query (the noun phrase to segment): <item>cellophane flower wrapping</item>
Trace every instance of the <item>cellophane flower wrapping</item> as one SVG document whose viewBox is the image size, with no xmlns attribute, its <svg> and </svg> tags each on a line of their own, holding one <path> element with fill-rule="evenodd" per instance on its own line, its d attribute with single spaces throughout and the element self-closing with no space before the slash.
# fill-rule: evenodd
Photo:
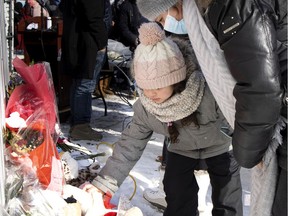
<svg viewBox="0 0 288 216">
<path fill-rule="evenodd" d="M 53 191 L 61 195 L 64 182 L 63 172 L 59 155 L 56 146 L 58 136 L 59 120 L 54 87 L 50 66 L 48 62 L 39 63 L 28 67 L 23 61 L 16 57 L 13 61 L 13 65 L 24 81 L 23 84 L 16 86 L 12 92 L 8 100 L 5 112 L 6 122 L 6 156 L 7 160 L 11 166 L 17 166 L 14 178 L 7 178 L 8 189 L 14 184 L 18 185 L 24 179 L 29 182 L 25 185 L 33 185 L 34 188 Z M 8 200 L 17 198 L 17 193 L 20 193 L 21 187 L 17 186 L 18 192 L 9 193 L 5 196 Z M 11 184 L 12 179 L 17 181 Z M 34 174 L 33 178 L 30 177 Z"/>
</svg>

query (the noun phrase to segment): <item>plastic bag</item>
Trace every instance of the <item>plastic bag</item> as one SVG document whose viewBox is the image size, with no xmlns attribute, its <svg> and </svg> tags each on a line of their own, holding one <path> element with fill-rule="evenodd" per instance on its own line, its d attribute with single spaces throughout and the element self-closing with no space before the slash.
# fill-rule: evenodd
<svg viewBox="0 0 288 216">
<path fill-rule="evenodd" d="M 37 170 L 37 175 L 41 184 L 45 186 L 51 190 L 61 192 L 63 181 L 63 176 L 62 167 L 59 155 L 54 142 L 53 142 L 52 138 L 48 132 L 44 123 L 40 121 L 36 121 L 31 125 L 31 129 L 39 133 L 41 140 L 36 148 L 29 153 L 29 157 L 32 161 L 34 167 L 35 166 Z M 44 141 L 41 143 L 42 139 Z"/>
<path fill-rule="evenodd" d="M 15 57 L 13 64 L 17 71 L 21 76 L 25 83 L 16 87 L 11 94 L 6 107 L 6 120 L 9 119 L 17 113 L 19 114 L 18 118 L 24 120 L 26 124 L 25 126 L 17 127 L 16 124 L 11 124 L 13 121 L 6 121 L 7 133 L 7 143 L 11 146 L 10 150 L 11 160 L 15 160 L 15 163 L 23 161 L 23 158 L 28 157 L 32 162 L 32 166 L 36 171 L 39 182 L 44 189 L 49 189 L 61 193 L 64 181 L 63 172 L 59 155 L 56 146 L 58 136 L 56 129 L 59 124 L 58 114 L 52 77 L 49 63 L 40 63 L 32 66 L 28 66 L 21 60 Z"/>
<path fill-rule="evenodd" d="M 129 48 L 129 47 L 124 46 L 121 42 L 115 40 L 109 39 L 108 40 L 107 50 L 108 52 L 108 56 L 110 60 L 114 60 L 116 59 L 123 58 L 127 59 L 131 57 L 132 53 Z"/>
<path fill-rule="evenodd" d="M 52 76 L 50 66 L 47 62 L 36 64 L 32 66 L 27 66 L 23 61 L 16 57 L 13 61 L 13 65 L 21 76 L 25 82 L 25 84 L 17 86 L 12 93 L 8 101 L 6 108 L 6 119 L 12 112 L 18 112 L 23 119 L 29 121 L 33 121 L 33 117 L 38 119 L 42 119 L 46 120 L 49 125 L 49 129 L 53 134 L 55 131 L 55 124 L 59 123 L 58 112 L 56 104 L 56 100 Z"/>
</svg>

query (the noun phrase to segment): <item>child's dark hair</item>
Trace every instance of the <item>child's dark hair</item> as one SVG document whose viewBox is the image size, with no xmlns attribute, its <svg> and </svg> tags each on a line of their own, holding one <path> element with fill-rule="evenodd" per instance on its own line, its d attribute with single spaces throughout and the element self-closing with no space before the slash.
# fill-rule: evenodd
<svg viewBox="0 0 288 216">
<path fill-rule="evenodd" d="M 199 124 L 196 116 L 196 112 L 193 112 L 192 114 L 182 119 L 181 120 L 181 126 L 186 126 L 192 124 L 190 123 L 194 123 L 199 129 Z M 177 143 L 178 141 L 177 139 L 179 135 L 178 129 L 176 127 L 173 123 L 169 123 L 171 124 L 168 124 L 168 130 L 170 137 L 171 143 Z M 178 83 L 174 84 L 174 94 L 177 94 L 182 92 L 185 88 L 186 84 L 186 80 L 184 80 Z"/>
</svg>

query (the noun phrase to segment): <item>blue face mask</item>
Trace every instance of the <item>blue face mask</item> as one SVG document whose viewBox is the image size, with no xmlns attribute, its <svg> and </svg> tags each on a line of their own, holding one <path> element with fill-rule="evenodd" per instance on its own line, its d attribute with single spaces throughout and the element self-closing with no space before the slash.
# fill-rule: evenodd
<svg viewBox="0 0 288 216">
<path fill-rule="evenodd" d="M 178 34 L 187 34 L 187 30 L 185 26 L 184 20 L 182 19 L 179 21 L 177 20 L 172 16 L 168 14 L 165 20 L 164 26 L 164 30 L 165 30 L 171 33 Z"/>
</svg>

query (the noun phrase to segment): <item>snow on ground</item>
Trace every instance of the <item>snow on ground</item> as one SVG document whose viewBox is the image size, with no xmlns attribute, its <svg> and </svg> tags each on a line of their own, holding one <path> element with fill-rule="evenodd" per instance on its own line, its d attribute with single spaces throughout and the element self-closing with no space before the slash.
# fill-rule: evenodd
<svg viewBox="0 0 288 216">
<path fill-rule="evenodd" d="M 155 161 L 156 157 L 162 154 L 162 148 L 163 136 L 158 134 L 154 134 L 147 146 L 141 158 L 130 173 L 133 178 L 128 176 L 112 199 L 112 203 L 117 205 L 121 196 L 130 198 L 134 192 L 136 186 L 136 191 L 131 201 L 131 204 L 140 208 L 145 216 L 159 216 L 164 213 L 160 210 L 152 205 L 143 198 L 143 191 L 149 187 L 157 187 L 159 183 L 160 177 L 159 167 L 160 163 Z M 100 142 L 92 142 L 78 141 L 78 143 L 86 147 L 92 151 L 96 151 L 100 152 L 105 151 L 108 156 L 96 158 L 102 164 L 104 164 L 107 158 L 111 153 L 112 149 L 108 146 L 114 143 L 119 139 L 121 132 L 127 125 L 131 119 L 133 112 L 131 107 L 117 96 L 108 95 L 106 99 L 108 110 L 108 115 L 104 117 L 104 104 L 100 98 L 93 100 L 93 114 L 91 122 L 91 126 L 96 130 L 102 132 L 104 137 Z M 241 175 L 243 190 L 243 200 L 244 216 L 249 216 L 250 194 L 250 171 L 242 168 Z M 211 216 L 212 203 L 211 202 L 211 189 L 210 185 L 206 197 L 206 205 L 205 212 L 201 212 L 200 216 Z M 61 128 L 63 133 L 68 137 L 69 123 L 61 123 Z M 79 161 L 79 165 L 83 167 L 88 166 L 91 162 L 91 160 L 84 160 Z M 129 103 L 133 104 L 136 100 L 129 100 Z M 136 184 L 132 180 L 135 179 Z M 201 182 L 199 186 L 201 187 Z"/>
</svg>

